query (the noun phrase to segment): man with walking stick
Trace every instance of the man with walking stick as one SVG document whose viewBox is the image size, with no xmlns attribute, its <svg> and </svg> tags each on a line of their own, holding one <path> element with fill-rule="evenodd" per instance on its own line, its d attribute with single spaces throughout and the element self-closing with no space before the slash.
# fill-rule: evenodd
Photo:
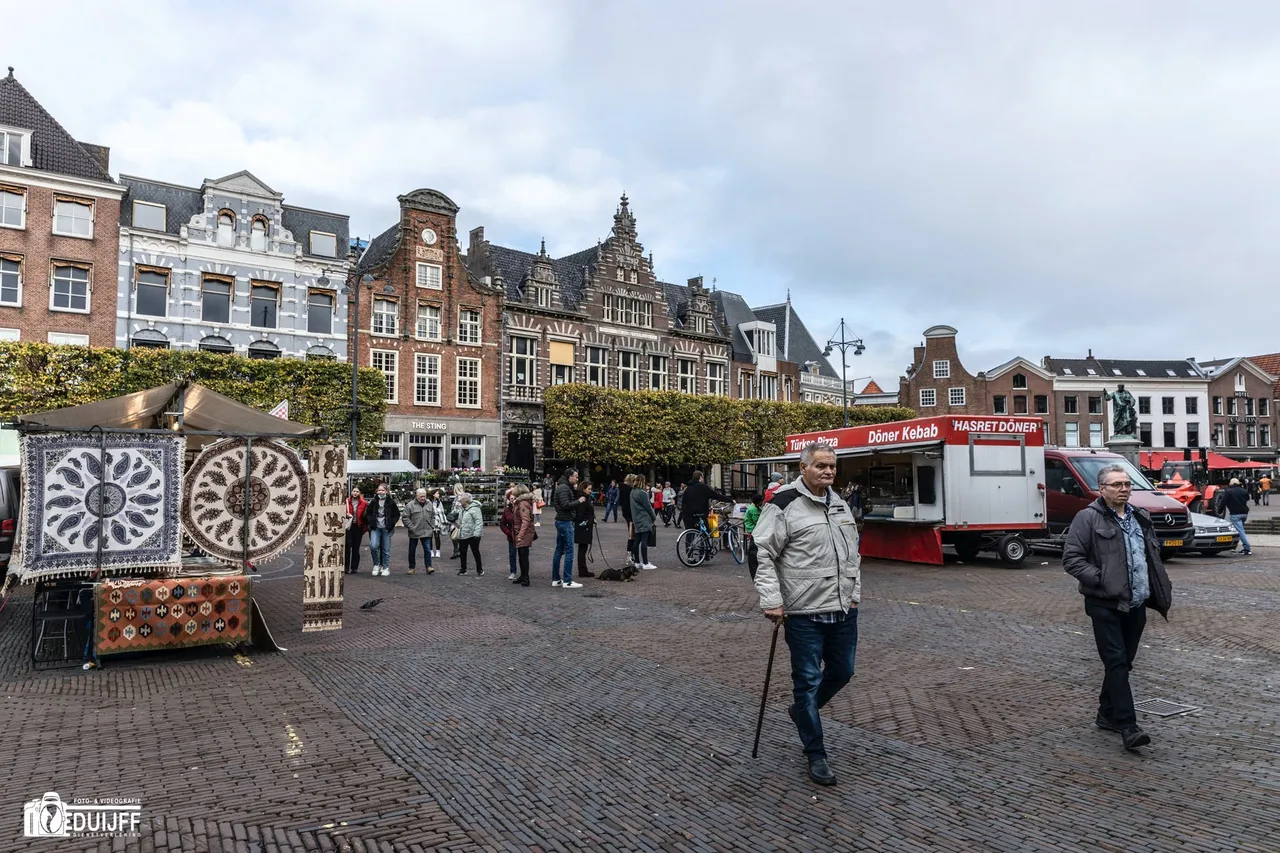
<svg viewBox="0 0 1280 853">
<path fill-rule="evenodd" d="M 759 563 L 755 581 L 763 614 L 776 622 L 781 619 L 791 658 L 794 703 L 787 709 L 797 728 L 808 763 L 808 777 L 819 785 L 834 785 L 837 779 L 828 764 L 819 712 L 852 678 L 857 640 L 857 607 L 860 597 L 860 559 L 857 526 L 851 510 L 833 489 L 837 462 L 833 451 L 825 445 L 809 444 L 800 455 L 801 478 L 777 490 L 772 500 L 765 504 L 753 534 Z"/>
</svg>

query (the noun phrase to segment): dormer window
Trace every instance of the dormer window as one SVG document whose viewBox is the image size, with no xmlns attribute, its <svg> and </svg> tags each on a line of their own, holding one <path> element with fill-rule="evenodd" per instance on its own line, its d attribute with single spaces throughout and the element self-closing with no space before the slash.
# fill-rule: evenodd
<svg viewBox="0 0 1280 853">
<path fill-rule="evenodd" d="M 16 129 L 0 128 L 0 164 L 16 167 L 29 166 L 31 162 L 30 157 L 30 134 Z"/>
<path fill-rule="evenodd" d="M 552 296 L 550 288 L 544 287 L 535 287 L 536 302 L 539 307 L 546 308 L 552 307 Z"/>
<path fill-rule="evenodd" d="M 250 243 L 250 248 L 255 251 L 265 251 L 267 247 L 268 223 L 267 219 L 263 216 L 254 216 L 251 226 Z"/>
<path fill-rule="evenodd" d="M 1243 373 L 1237 373 L 1235 376 L 1235 391 L 1246 391 L 1245 377 Z"/>
<path fill-rule="evenodd" d="M 235 238 L 235 216 L 230 210 L 224 210 L 219 213 L 217 221 L 216 244 L 223 247 L 233 247 Z"/>
</svg>

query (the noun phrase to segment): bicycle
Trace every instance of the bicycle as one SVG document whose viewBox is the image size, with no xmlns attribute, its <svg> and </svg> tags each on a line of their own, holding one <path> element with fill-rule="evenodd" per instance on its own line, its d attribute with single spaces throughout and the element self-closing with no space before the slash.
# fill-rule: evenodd
<svg viewBox="0 0 1280 853">
<path fill-rule="evenodd" d="M 676 556 L 684 566 L 691 568 L 698 566 L 715 556 L 721 550 L 728 550 L 737 564 L 741 565 L 745 560 L 746 554 L 741 522 L 728 520 L 725 513 L 719 509 L 712 510 L 723 519 L 719 525 L 719 536 L 712 536 L 704 518 L 699 518 L 698 527 L 684 530 L 676 540 Z"/>
</svg>

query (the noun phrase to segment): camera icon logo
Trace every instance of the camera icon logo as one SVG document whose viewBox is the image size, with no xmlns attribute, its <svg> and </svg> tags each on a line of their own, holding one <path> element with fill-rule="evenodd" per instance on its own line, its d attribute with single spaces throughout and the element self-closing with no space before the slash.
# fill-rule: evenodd
<svg viewBox="0 0 1280 853">
<path fill-rule="evenodd" d="M 57 792 L 46 792 L 42 798 L 29 801 L 24 804 L 24 837 L 68 837 L 67 809 Z"/>
</svg>

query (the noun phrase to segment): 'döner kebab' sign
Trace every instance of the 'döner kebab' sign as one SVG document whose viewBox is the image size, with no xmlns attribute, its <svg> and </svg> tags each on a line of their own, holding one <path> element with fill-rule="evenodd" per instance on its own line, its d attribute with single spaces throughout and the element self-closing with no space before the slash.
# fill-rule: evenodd
<svg viewBox="0 0 1280 853">
<path fill-rule="evenodd" d="M 992 436 L 1020 436 L 1027 446 L 1043 446 L 1045 439 L 1042 419 L 1033 417 L 1005 417 L 979 418 L 964 416 L 940 416 L 892 423 L 853 427 L 787 436 L 786 451 L 787 455 L 799 454 L 805 446 L 815 443 L 827 446 L 836 451 L 868 447 L 886 447 L 939 442 L 947 444 L 968 444 L 971 435 Z"/>
</svg>

